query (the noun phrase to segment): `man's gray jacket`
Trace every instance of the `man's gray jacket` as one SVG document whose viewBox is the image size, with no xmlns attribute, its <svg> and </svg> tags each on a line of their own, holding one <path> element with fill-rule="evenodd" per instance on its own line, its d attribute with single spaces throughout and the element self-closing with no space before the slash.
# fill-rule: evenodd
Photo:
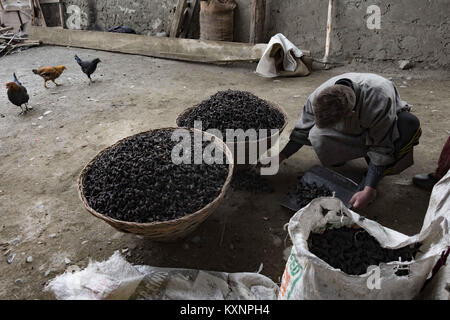
<svg viewBox="0 0 450 320">
<path fill-rule="evenodd" d="M 303 112 L 290 137 L 291 141 L 303 145 L 312 145 L 318 157 L 324 165 L 332 165 L 367 156 L 375 166 L 386 166 L 395 162 L 395 153 L 394 142 L 399 138 L 399 134 L 396 123 L 398 113 L 410 109 L 407 103 L 401 100 L 395 85 L 389 80 L 375 74 L 365 73 L 347 73 L 332 78 L 320 86 L 311 94 L 303 108 Z M 333 85 L 347 78 L 347 83 L 351 83 L 356 95 L 356 105 L 354 109 L 354 115 L 345 119 L 333 127 L 326 129 L 321 129 L 315 126 L 314 112 L 312 103 L 316 95 L 325 88 Z"/>
</svg>

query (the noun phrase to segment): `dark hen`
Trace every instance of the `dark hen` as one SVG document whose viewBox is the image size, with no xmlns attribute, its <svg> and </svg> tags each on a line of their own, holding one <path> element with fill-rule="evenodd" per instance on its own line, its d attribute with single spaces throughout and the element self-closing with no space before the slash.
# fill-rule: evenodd
<svg viewBox="0 0 450 320">
<path fill-rule="evenodd" d="M 29 109 L 27 105 L 27 104 L 29 100 L 29 96 L 27 92 L 27 90 L 19 81 L 14 72 L 13 76 L 14 78 L 14 82 L 12 82 L 6 83 L 7 92 L 9 101 L 15 105 L 20 107 L 22 111 L 18 114 L 20 115 L 26 113 Z M 23 110 L 22 105 L 25 105 L 25 110 Z"/>
<path fill-rule="evenodd" d="M 75 59 L 80 66 L 84 74 L 85 73 L 86 74 L 91 82 L 93 82 L 92 78 L 91 80 L 91 75 L 95 72 L 98 63 L 102 61 L 98 58 L 95 59 L 91 61 L 84 61 L 80 59 L 77 55 L 75 55 Z"/>
</svg>

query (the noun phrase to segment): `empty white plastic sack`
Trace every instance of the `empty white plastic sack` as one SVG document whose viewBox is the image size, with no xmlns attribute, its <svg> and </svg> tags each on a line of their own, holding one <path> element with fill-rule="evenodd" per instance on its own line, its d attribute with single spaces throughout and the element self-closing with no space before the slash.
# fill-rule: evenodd
<svg viewBox="0 0 450 320">
<path fill-rule="evenodd" d="M 124 300 L 128 299 L 151 300 L 276 300 L 279 287 L 268 278 L 258 273 L 229 273 L 184 269 L 163 268 L 148 266 L 135 266 L 129 263 L 117 251 L 105 262 L 92 262 L 83 270 L 72 273 L 67 272 L 56 277 L 46 286 L 45 290 L 52 292 L 58 300 L 113 300 L 117 299 Z"/>
</svg>

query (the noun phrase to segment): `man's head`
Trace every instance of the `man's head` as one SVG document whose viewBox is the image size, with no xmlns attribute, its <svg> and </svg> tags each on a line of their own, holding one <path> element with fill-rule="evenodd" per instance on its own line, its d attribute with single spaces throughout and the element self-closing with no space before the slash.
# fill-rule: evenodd
<svg viewBox="0 0 450 320">
<path fill-rule="evenodd" d="M 316 125 L 320 128 L 329 128 L 340 122 L 345 117 L 351 115 L 356 103 L 356 96 L 352 88 L 344 85 L 337 84 L 326 88 L 319 93 L 314 99 L 313 103 Z"/>
</svg>

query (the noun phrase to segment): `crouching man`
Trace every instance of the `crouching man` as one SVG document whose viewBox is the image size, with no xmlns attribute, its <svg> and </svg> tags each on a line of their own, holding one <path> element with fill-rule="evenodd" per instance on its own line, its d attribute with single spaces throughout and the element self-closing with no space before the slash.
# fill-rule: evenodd
<svg viewBox="0 0 450 320">
<path fill-rule="evenodd" d="M 304 145 L 312 146 L 324 166 L 339 166 L 352 159 L 365 158 L 368 164 L 368 170 L 359 192 L 355 193 L 350 202 L 354 209 L 362 209 L 375 199 L 377 186 L 380 180 L 386 175 L 398 173 L 399 164 L 409 158 L 410 162 L 403 167 L 400 172 L 412 164 L 412 147 L 418 144 L 421 133 L 420 123 L 417 117 L 410 113 L 410 108 L 406 102 L 402 101 L 395 86 L 391 81 L 375 74 L 363 73 L 348 73 L 330 79 L 314 91 L 305 104 L 302 114 L 291 135 L 288 143 L 279 155 L 279 162 L 283 161 L 299 150 Z"/>
</svg>

